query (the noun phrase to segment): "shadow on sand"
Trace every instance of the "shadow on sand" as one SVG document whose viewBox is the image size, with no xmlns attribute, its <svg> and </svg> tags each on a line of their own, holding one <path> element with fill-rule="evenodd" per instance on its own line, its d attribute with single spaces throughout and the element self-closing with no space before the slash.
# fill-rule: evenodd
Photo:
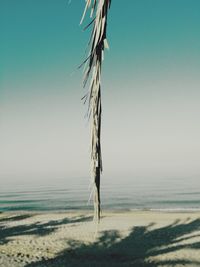
<svg viewBox="0 0 200 267">
<path fill-rule="evenodd" d="M 49 234 L 56 230 L 59 226 L 63 225 L 76 223 L 89 221 L 93 219 L 92 218 L 91 216 L 77 216 L 70 218 L 65 218 L 61 220 L 54 220 L 43 223 L 39 222 L 37 222 L 30 224 L 22 224 L 11 226 L 7 225 L 8 222 L 16 222 L 27 219 L 28 218 L 33 216 L 35 215 L 24 214 L 26 215 L 19 215 L 0 219 L 0 245 L 8 243 L 10 239 L 16 236 L 27 235 L 31 235 L 44 236 Z"/>
<path fill-rule="evenodd" d="M 19 214 L 21 215 L 16 215 L 8 217 L 8 216 L 1 218 L 0 219 L 0 223 L 16 221 L 24 220 L 26 219 L 35 216 L 32 214 Z"/>
<path fill-rule="evenodd" d="M 152 229 L 153 223 L 147 226 L 134 227 L 128 236 L 124 238 L 121 237 L 120 232 L 112 230 L 103 232 L 96 242 L 89 245 L 79 242 L 73 240 L 69 241 L 70 249 L 67 249 L 58 255 L 54 259 L 48 260 L 42 260 L 38 262 L 26 264 L 26 267 L 56 267 L 76 266 L 87 267 L 92 266 L 97 267 L 104 266 L 108 267 L 113 266 L 122 267 L 120 266 L 147 267 L 170 266 L 200 266 L 200 262 L 191 261 L 186 259 L 174 259 L 159 261 L 150 261 L 148 257 L 160 255 L 170 252 L 178 251 L 182 249 L 189 248 L 193 250 L 200 250 L 200 242 L 195 242 L 188 244 L 179 243 L 182 241 L 188 241 L 193 237 L 198 236 L 200 228 L 200 218 L 191 222 L 186 221 L 181 222 L 177 219 L 174 223 L 167 226 L 155 229 Z M 189 237 L 185 235 L 191 235 Z"/>
</svg>

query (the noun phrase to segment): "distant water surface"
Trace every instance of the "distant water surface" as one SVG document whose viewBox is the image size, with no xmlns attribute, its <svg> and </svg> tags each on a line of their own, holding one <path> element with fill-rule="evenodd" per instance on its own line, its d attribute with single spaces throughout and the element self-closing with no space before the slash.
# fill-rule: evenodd
<svg viewBox="0 0 200 267">
<path fill-rule="evenodd" d="M 102 177 L 102 209 L 119 210 L 150 209 L 161 210 L 169 210 L 173 211 L 180 210 L 182 211 L 187 210 L 200 210 L 200 180 L 198 177 L 188 178 L 164 178 L 128 177 L 116 177 L 110 178 Z M 57 211 L 82 209 L 84 210 L 92 208 L 92 203 L 88 201 L 90 193 L 89 184 L 89 178 L 75 178 L 71 179 L 67 178 L 53 179 L 49 180 L 31 179 L 31 183 L 28 178 L 20 182 L 9 182 L 5 181 L 1 182 L 0 195 L 0 211 L 22 210 L 45 211 Z"/>
</svg>

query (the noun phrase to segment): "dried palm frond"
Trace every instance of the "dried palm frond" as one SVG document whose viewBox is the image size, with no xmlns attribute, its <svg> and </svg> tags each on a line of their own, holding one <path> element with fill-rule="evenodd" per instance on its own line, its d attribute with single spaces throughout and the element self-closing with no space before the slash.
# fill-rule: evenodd
<svg viewBox="0 0 200 267">
<path fill-rule="evenodd" d="M 86 3 L 81 22 L 82 23 L 88 9 L 92 9 L 91 10 L 90 16 L 92 20 L 85 28 L 86 30 L 89 26 L 93 26 L 89 43 L 89 54 L 88 56 L 81 66 L 84 65 L 86 66 L 83 82 L 84 88 L 87 83 L 88 79 L 91 74 L 91 80 L 88 93 L 83 97 L 84 101 L 88 101 L 88 114 L 91 114 L 91 172 L 92 178 L 94 185 L 94 219 L 99 221 L 100 217 L 100 177 L 102 170 L 101 143 L 101 79 L 101 71 L 104 49 L 109 47 L 106 39 L 107 19 L 108 11 L 111 4 L 111 0 L 86 0 Z"/>
</svg>

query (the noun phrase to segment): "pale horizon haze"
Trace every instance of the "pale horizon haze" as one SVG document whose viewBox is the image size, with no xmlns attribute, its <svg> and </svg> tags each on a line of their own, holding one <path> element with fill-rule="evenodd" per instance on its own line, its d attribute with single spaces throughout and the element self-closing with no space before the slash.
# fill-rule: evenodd
<svg viewBox="0 0 200 267">
<path fill-rule="evenodd" d="M 138 0 L 128 1 L 122 6 L 120 1 L 113 1 L 109 15 L 108 32 L 108 40 L 110 48 L 105 54 L 102 77 L 102 132 L 103 178 L 112 180 L 136 177 L 142 177 L 149 180 L 154 179 L 173 178 L 199 179 L 200 173 L 200 34 L 200 2 L 193 0 L 153 1 Z M 90 170 L 90 130 L 87 118 L 83 118 L 88 107 L 80 100 L 88 88 L 82 89 L 82 70 L 76 69 L 85 57 L 84 53 L 90 32 L 83 32 L 79 24 L 84 6 L 84 1 L 54 1 L 34 0 L 2 0 L 0 4 L 0 29 L 1 33 L 0 56 L 0 183 L 22 180 L 31 181 L 36 179 L 40 181 L 55 180 L 61 177 L 67 179 L 85 177 L 89 182 Z"/>
</svg>

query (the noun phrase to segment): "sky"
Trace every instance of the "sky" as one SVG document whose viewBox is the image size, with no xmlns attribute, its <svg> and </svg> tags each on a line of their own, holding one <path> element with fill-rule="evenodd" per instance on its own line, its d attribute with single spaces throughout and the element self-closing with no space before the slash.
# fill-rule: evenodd
<svg viewBox="0 0 200 267">
<path fill-rule="evenodd" d="M 199 177 L 200 173 L 200 125 L 199 121 L 200 115 L 200 31 L 199 0 L 135 0 L 123 1 L 113 0 L 108 20 L 108 40 L 110 48 L 105 55 L 102 77 L 102 102 L 103 107 L 102 122 L 102 147 L 104 176 L 110 178 L 141 176 L 151 179 L 151 177 L 167 177 L 172 179 L 176 177 Z M 90 127 L 85 115 L 87 107 L 83 105 L 81 98 L 87 90 L 82 88 L 82 70 L 76 69 L 85 57 L 85 51 L 90 32 L 84 32 L 83 28 L 89 20 L 89 16 L 83 25 L 79 26 L 85 0 L 72 0 L 70 4 L 65 0 L 0 0 L 0 30 L 1 34 L 0 53 L 0 180 L 12 180 L 21 177 L 28 179 L 56 177 L 90 177 Z"/>
</svg>

